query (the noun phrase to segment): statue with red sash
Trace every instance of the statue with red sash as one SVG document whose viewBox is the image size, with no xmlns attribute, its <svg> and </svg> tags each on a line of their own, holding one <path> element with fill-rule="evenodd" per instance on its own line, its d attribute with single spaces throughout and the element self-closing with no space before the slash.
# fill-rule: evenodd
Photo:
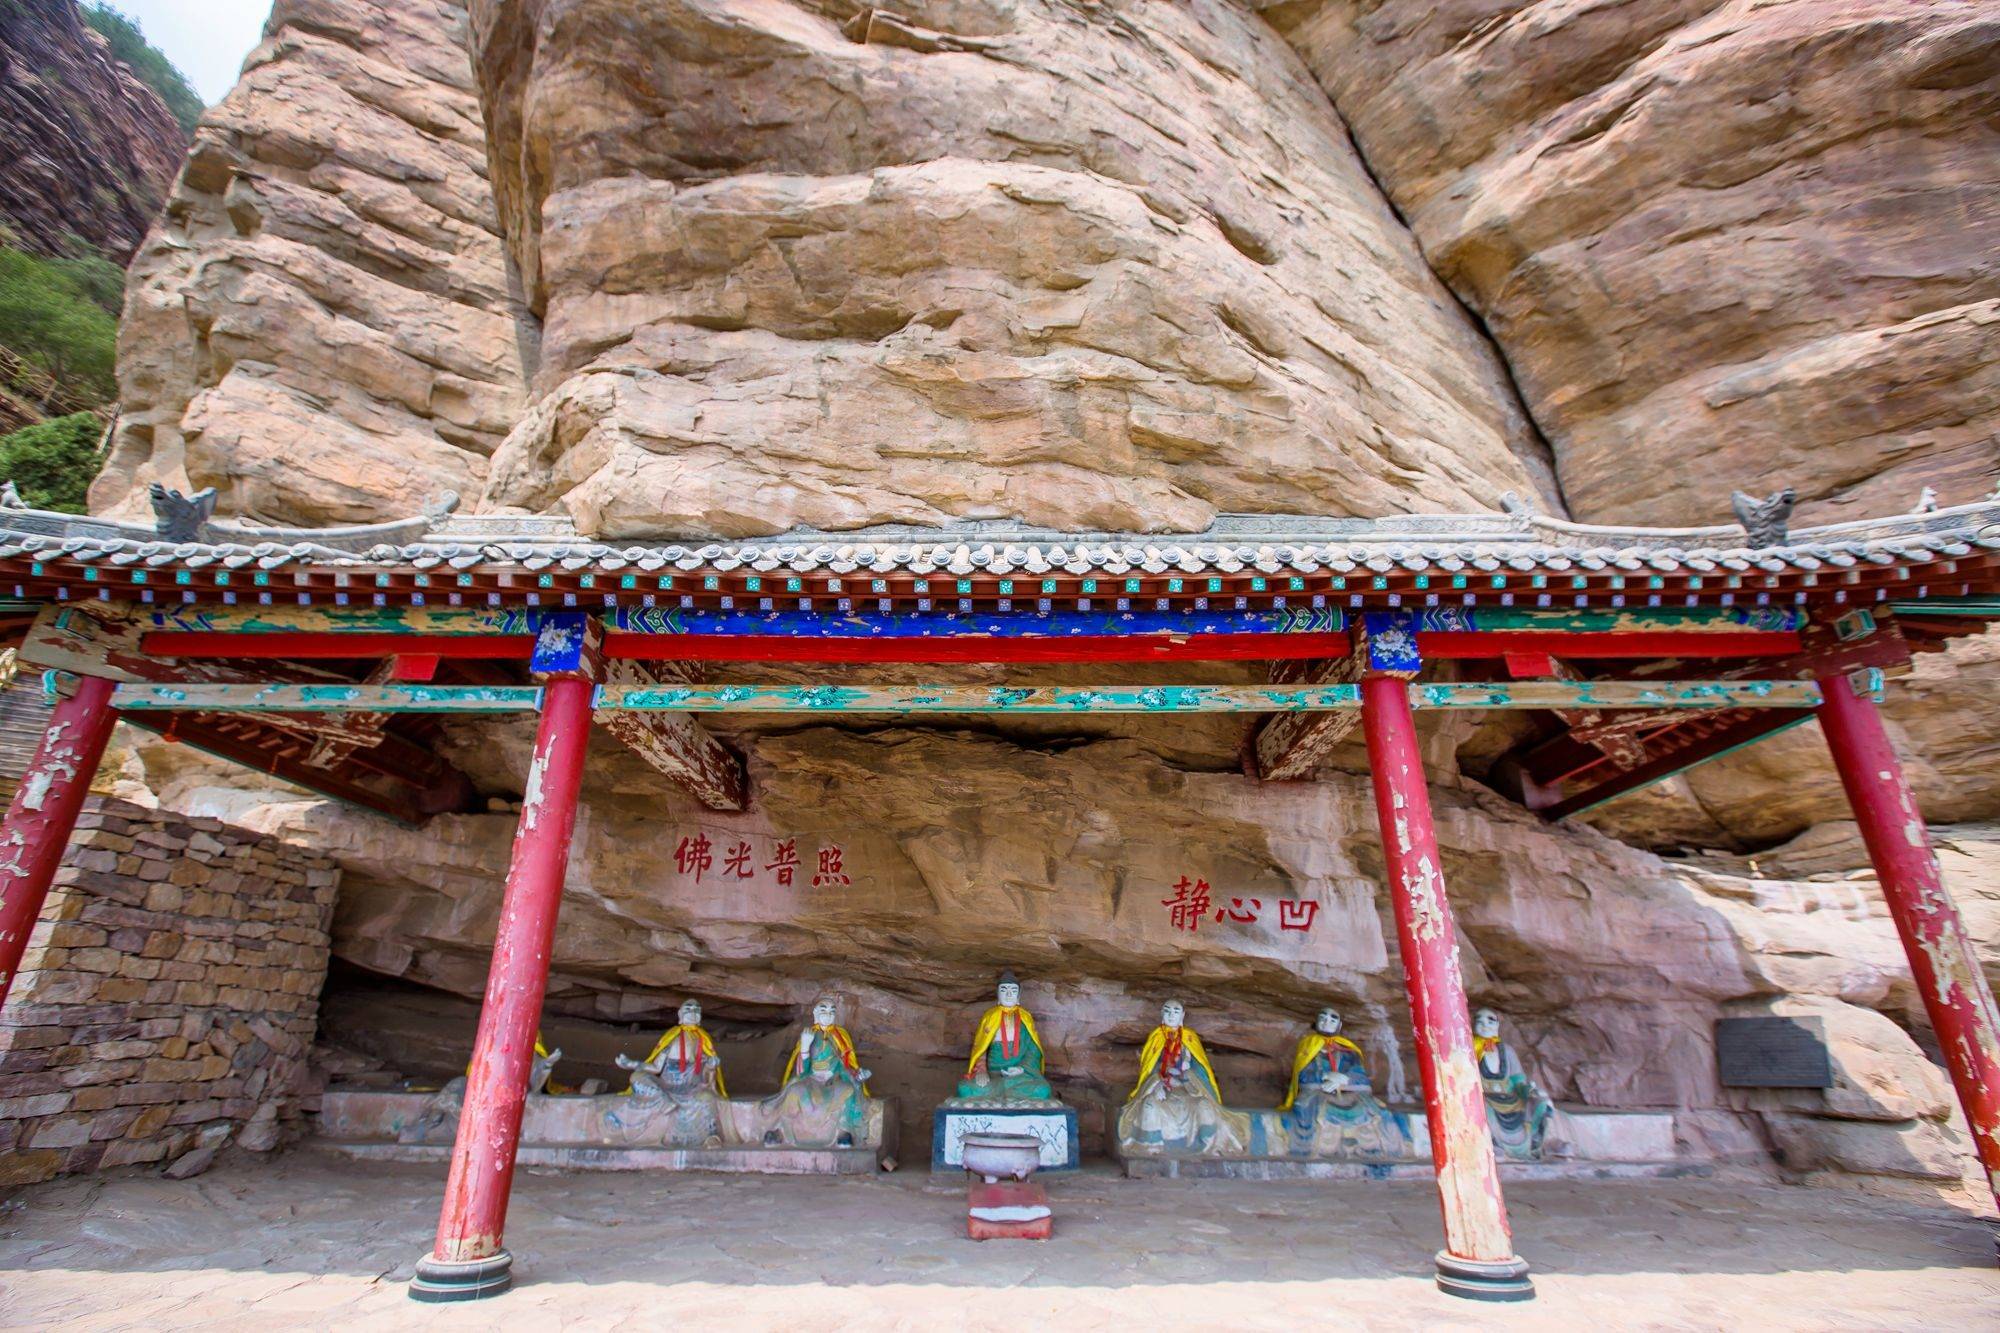
<svg viewBox="0 0 2000 1333">
<path fill-rule="evenodd" d="M 837 1021 L 838 1011 L 833 999 L 822 999 L 813 1007 L 812 1020 L 802 1031 L 788 1058 L 780 1091 L 762 1103 L 764 1146 L 824 1147 L 854 1147 L 868 1135 L 868 1094 L 865 1085 L 872 1073 L 860 1067 L 852 1039 Z"/>
<path fill-rule="evenodd" d="M 721 1062 L 712 1039 L 701 1024 L 702 1012 L 698 1001 L 688 1000 L 678 1008 L 678 1024 L 664 1033 L 644 1062 L 620 1054 L 615 1060 L 619 1067 L 633 1071 L 628 1092 L 637 1102 L 669 1111 L 672 1124 L 666 1141 L 683 1146 L 719 1144 L 722 1140 L 718 1102 L 726 1097 Z"/>
<path fill-rule="evenodd" d="M 1198 1033 L 1185 1025 L 1185 1005 L 1174 999 L 1162 1005 L 1159 1025 L 1151 1032 L 1141 1051 L 1139 1079 L 1118 1119 L 1119 1146 L 1128 1151 L 1229 1155 L 1242 1154 L 1248 1137 L 1248 1117 L 1223 1107 L 1216 1077 Z"/>
<path fill-rule="evenodd" d="M 1021 1102 L 1053 1100 L 1053 1092 L 1044 1075 L 1044 1050 L 1031 1013 L 1020 1004 L 1020 987 L 1012 972 L 1005 972 L 996 987 L 996 1004 L 987 1010 L 978 1024 L 964 1079 L 958 1085 L 958 1100 Z"/>
<path fill-rule="evenodd" d="M 1340 1015 L 1330 1007 L 1319 1010 L 1314 1029 L 1303 1036 L 1295 1049 L 1287 1098 L 1279 1110 L 1293 1156 L 1381 1160 L 1405 1157 L 1410 1145 L 1399 1118 L 1375 1097 L 1360 1047 L 1341 1035 Z"/>
</svg>

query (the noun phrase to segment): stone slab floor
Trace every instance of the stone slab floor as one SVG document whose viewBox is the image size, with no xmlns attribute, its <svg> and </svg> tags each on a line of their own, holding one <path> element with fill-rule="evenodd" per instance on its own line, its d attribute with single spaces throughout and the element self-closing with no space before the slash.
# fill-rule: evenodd
<svg viewBox="0 0 2000 1333">
<path fill-rule="evenodd" d="M 874 1178 L 822 1179 L 530 1173 L 518 1177 L 509 1228 L 522 1285 L 496 1302 L 447 1308 L 413 1306 L 402 1286 L 432 1233 L 442 1182 L 441 1167 L 356 1163 L 304 1148 L 269 1161 L 231 1164 L 184 1183 L 141 1173 L 62 1181 L 18 1191 L 0 1214 L 0 1328 L 272 1330 L 301 1328 L 822 1329 L 1274 1329 L 1365 1324 L 1376 1328 L 1823 1329 L 2000 1328 L 2000 1282 L 1990 1221 L 1952 1210 L 1886 1203 L 1831 1191 L 1702 1181 L 1521 1183 L 1508 1189 L 1519 1246 L 1536 1265 L 1541 1299 L 1528 1307 L 1474 1306 L 1435 1292 L 1427 1262 L 1440 1234 L 1434 1194 L 1425 1184 L 1121 1180 L 1102 1168 L 1051 1183 L 1058 1231 L 1050 1244 L 965 1241 L 961 1187 L 910 1171 Z"/>
</svg>

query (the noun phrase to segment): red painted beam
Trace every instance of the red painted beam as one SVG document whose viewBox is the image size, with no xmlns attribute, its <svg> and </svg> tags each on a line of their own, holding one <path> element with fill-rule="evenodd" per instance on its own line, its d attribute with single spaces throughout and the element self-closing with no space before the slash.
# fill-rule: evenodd
<svg viewBox="0 0 2000 1333">
<path fill-rule="evenodd" d="M 310 767 L 282 750 L 289 737 L 254 724 L 237 735 L 218 729 L 215 714 L 129 714 L 122 717 L 128 724 L 325 795 L 371 809 L 405 823 L 421 823 L 435 814 L 465 812 L 478 804 L 470 779 L 416 744 L 389 732 L 376 750 L 351 753 L 340 770 Z"/>
<path fill-rule="evenodd" d="M 433 635 L 382 633 L 310 632 L 237 633 L 206 631 L 153 631 L 141 636 L 140 651 L 153 657 L 245 659 L 361 659 L 424 656 L 439 658 L 529 660 L 535 639 L 532 635 Z"/>
<path fill-rule="evenodd" d="M 1682 771 L 1796 725 L 1812 715 L 1801 710 L 1781 709 L 1754 709 L 1741 721 L 1685 746 L 1667 752 L 1649 762 L 1536 811 L 1544 819 L 1553 823 L 1606 802 L 1616 797 L 1645 787 Z"/>
<path fill-rule="evenodd" d="M 1683 631 L 1617 632 L 1568 632 L 1539 630 L 1509 631 L 1430 631 L 1417 634 L 1420 653 L 1426 659 L 1500 658 L 1512 655 L 1540 654 L 1564 658 L 1724 658 L 1773 656 L 1797 653 L 1801 647 L 1801 635 L 1791 631 L 1694 632 Z"/>
</svg>

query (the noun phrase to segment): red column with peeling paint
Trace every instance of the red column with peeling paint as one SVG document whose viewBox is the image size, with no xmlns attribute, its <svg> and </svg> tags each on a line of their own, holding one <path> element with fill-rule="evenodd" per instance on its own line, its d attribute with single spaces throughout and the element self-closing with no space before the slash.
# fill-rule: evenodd
<svg viewBox="0 0 2000 1333">
<path fill-rule="evenodd" d="M 103 678 L 82 677 L 73 696 L 59 701 L 0 828 L 0 1007 L 4 1003 L 53 878 L 59 866 L 116 719 L 111 703 L 115 683 Z"/>
<path fill-rule="evenodd" d="M 543 709 L 505 887 L 488 981 L 470 1065 L 434 1252 L 418 1266 L 409 1294 L 424 1301 L 466 1300 L 499 1294 L 510 1286 L 511 1257 L 503 1247 L 503 1233 L 520 1130 L 577 805 L 594 690 L 589 680 L 554 679 L 545 686 Z"/>
<path fill-rule="evenodd" d="M 2000 1202 L 2000 1015 L 1956 907 L 1943 884 L 1925 824 L 1873 701 L 1860 695 L 1844 676 L 1821 678 L 1823 697 L 1818 716 L 1924 1003 L 1973 1134 L 1976 1152 L 1996 1198 Z"/>
<path fill-rule="evenodd" d="M 1488 1300 L 1523 1300 L 1534 1295 L 1526 1263 L 1515 1256 L 1473 1050 L 1472 1033 L 1451 912 L 1446 894 L 1406 681 L 1392 676 L 1371 674 L 1362 680 L 1362 717 L 1425 1098 L 1430 1139 L 1447 1242 L 1436 1257 L 1438 1286 L 1454 1294 Z"/>
</svg>

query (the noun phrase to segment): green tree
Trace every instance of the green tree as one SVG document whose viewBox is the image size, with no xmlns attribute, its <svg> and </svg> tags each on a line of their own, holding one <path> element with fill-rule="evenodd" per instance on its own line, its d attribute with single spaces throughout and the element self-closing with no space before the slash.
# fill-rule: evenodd
<svg viewBox="0 0 2000 1333">
<path fill-rule="evenodd" d="M 87 490 L 102 463 L 99 447 L 105 424 L 93 413 L 81 412 L 40 422 L 0 437 L 0 480 L 11 480 L 26 503 L 32 508 L 84 514 Z"/>
<path fill-rule="evenodd" d="M 86 22 L 106 38 L 114 57 L 128 65 L 141 80 L 157 92 L 185 131 L 192 132 L 205 106 L 179 69 L 160 51 L 147 41 L 139 24 L 105 3 L 100 0 L 84 8 L 83 15 Z"/>
<path fill-rule="evenodd" d="M 117 301 L 123 276 L 103 258 L 48 259 L 0 247 L 0 345 L 11 349 L 33 368 L 52 378 L 58 391 L 75 402 L 91 405 L 106 404 L 116 398 L 115 351 Z M 19 385 L 21 391 L 32 394 L 31 386 Z"/>
</svg>

